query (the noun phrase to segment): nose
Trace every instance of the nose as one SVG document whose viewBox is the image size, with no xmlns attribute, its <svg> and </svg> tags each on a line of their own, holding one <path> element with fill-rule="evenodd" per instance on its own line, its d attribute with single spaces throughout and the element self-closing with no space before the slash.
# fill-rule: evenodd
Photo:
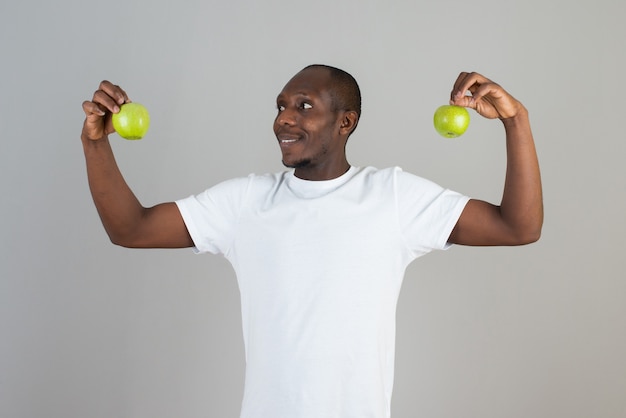
<svg viewBox="0 0 626 418">
<path fill-rule="evenodd" d="M 277 125 L 281 125 L 294 126 L 296 123 L 296 112 L 293 111 L 288 108 L 284 108 L 283 110 L 279 112 L 276 118 L 275 122 Z"/>
</svg>

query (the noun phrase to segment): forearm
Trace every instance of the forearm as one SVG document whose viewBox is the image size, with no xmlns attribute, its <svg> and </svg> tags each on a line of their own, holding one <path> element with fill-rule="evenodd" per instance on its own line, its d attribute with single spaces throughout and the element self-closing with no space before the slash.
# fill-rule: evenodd
<svg viewBox="0 0 626 418">
<path fill-rule="evenodd" d="M 133 235 L 133 231 L 144 213 L 144 209 L 124 179 L 118 167 L 108 139 L 104 138 L 96 141 L 84 138 L 82 140 L 86 163 L 89 186 L 96 207 L 104 227 L 112 242 L 123 246 L 128 238 Z"/>
<path fill-rule="evenodd" d="M 523 106 L 519 113 L 514 117 L 503 119 L 503 123 L 506 131 L 507 167 L 503 196 L 500 208 L 502 219 L 520 241 L 524 243 L 536 241 L 540 237 L 543 220 L 543 208 L 542 189 L 539 165 L 527 110 Z"/>
</svg>

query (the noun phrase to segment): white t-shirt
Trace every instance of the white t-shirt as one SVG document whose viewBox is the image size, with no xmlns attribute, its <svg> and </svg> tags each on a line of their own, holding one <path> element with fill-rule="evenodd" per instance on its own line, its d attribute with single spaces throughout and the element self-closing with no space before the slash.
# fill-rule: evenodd
<svg viewBox="0 0 626 418">
<path fill-rule="evenodd" d="M 396 168 L 382 169 L 352 167 L 345 175 L 329 181 L 305 181 L 288 172 L 229 180 L 202 193 L 176 202 L 198 252 L 221 253 L 233 264 L 239 284 L 247 367 L 241 418 L 389 418 L 394 370 L 395 318 L 397 299 L 406 267 L 412 260 L 433 250 L 448 248 L 447 240 L 469 198 Z"/>
</svg>

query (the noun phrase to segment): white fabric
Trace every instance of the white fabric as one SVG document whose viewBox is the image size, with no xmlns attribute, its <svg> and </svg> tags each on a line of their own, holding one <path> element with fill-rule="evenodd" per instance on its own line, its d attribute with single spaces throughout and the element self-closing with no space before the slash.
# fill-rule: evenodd
<svg viewBox="0 0 626 418">
<path fill-rule="evenodd" d="M 447 249 L 447 239 L 469 198 L 398 169 L 353 168 L 335 180 L 317 182 L 300 180 L 291 172 L 230 180 L 177 203 L 198 252 L 221 253 L 231 262 L 236 272 L 241 294 L 243 327 L 247 364 L 241 418 L 389 418 L 394 369 L 395 315 L 398 295 L 406 266 L 414 259 L 434 249 Z"/>
</svg>

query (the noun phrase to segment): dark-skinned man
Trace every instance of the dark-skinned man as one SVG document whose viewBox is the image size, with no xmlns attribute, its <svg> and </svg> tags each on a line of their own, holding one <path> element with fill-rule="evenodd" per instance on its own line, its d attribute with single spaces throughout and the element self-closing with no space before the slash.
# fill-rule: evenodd
<svg viewBox="0 0 626 418">
<path fill-rule="evenodd" d="M 246 375 L 241 418 L 346 418 L 389 418 L 394 367 L 396 305 L 405 269 L 415 259 L 435 249 L 447 249 L 451 244 L 474 245 L 523 245 L 539 239 L 543 221 L 542 191 L 538 162 L 526 108 L 499 85 L 477 73 L 461 73 L 452 87 L 450 103 L 475 109 L 483 117 L 500 120 L 506 129 L 507 169 L 502 201 L 497 205 L 464 196 L 397 168 L 351 167 L 345 152 L 346 142 L 359 123 L 362 97 L 356 80 L 342 69 L 314 64 L 297 73 L 278 95 L 274 130 L 287 171 L 274 174 L 252 175 L 223 182 L 197 195 L 147 208 L 142 206 L 120 174 L 107 138 L 113 131 L 111 117 L 129 98 L 123 89 L 105 80 L 83 108 L 86 115 L 82 136 L 91 193 L 104 226 L 113 244 L 136 248 L 170 248 L 193 247 L 195 252 L 223 254 L 234 266 L 240 290 L 246 358 Z"/>
</svg>

